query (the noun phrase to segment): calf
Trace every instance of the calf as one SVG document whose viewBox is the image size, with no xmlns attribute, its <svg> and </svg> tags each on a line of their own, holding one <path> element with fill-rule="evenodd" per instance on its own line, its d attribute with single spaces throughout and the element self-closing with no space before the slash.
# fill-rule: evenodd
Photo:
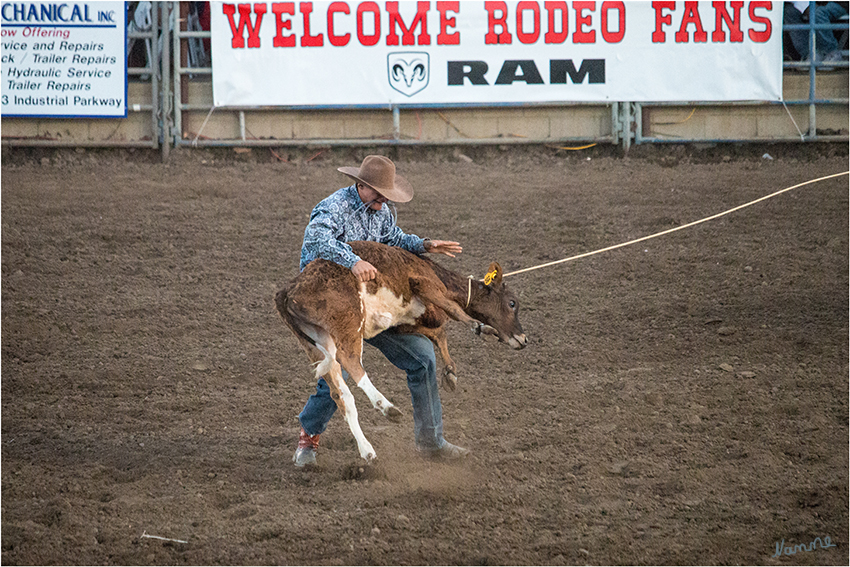
<svg viewBox="0 0 850 567">
<path fill-rule="evenodd" d="M 497 263 L 491 264 L 486 283 L 458 275 L 425 258 L 395 247 L 373 242 L 356 241 L 349 243 L 356 254 L 376 267 L 380 275 L 368 282 L 359 282 L 350 270 L 330 261 L 320 260 L 312 261 L 292 283 L 276 295 L 277 309 L 316 366 L 315 377 L 325 377 L 337 406 L 344 412 L 345 419 L 358 444 L 360 455 L 368 462 L 376 457 L 375 451 L 360 428 L 353 396 L 341 374 L 342 367 L 366 394 L 375 409 L 391 419 L 397 419 L 402 413 L 374 387 L 361 364 L 363 341 L 394 326 L 404 333 L 422 333 L 436 345 L 445 364 L 444 385 L 453 390 L 457 380 L 455 366 L 448 352 L 444 324 L 451 319 L 467 323 L 476 333 L 493 335 L 516 349 L 524 348 L 528 342 L 517 318 L 519 305 L 516 297 L 502 282 L 502 271 Z"/>
</svg>

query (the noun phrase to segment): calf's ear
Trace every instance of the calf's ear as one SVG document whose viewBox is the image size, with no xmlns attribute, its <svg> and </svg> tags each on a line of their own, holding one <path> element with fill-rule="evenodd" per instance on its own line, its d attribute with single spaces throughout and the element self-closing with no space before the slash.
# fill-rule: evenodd
<svg viewBox="0 0 850 567">
<path fill-rule="evenodd" d="M 490 285 L 497 286 L 501 284 L 503 274 L 501 266 L 496 262 L 490 264 L 488 269 L 487 274 L 484 279 L 484 284 Z"/>
</svg>

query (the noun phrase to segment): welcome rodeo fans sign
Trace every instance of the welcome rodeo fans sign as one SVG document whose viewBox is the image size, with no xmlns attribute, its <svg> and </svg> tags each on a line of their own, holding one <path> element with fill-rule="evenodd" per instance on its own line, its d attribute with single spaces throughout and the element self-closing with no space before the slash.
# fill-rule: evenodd
<svg viewBox="0 0 850 567">
<path fill-rule="evenodd" d="M 557 101 L 699 101 L 780 100 L 782 83 L 782 2 L 752 1 L 655 1 L 651 2 L 593 1 L 375 1 L 212 3 L 211 16 L 214 100 L 216 106 L 353 105 L 552 102 Z"/>
<path fill-rule="evenodd" d="M 125 117 L 127 113 L 126 34 L 124 3 L 118 2 L 3 2 L 0 6 L 0 33 L 2 37 L 2 81 L 0 91 L 2 98 L 2 115 L 8 116 L 85 117 Z"/>
</svg>

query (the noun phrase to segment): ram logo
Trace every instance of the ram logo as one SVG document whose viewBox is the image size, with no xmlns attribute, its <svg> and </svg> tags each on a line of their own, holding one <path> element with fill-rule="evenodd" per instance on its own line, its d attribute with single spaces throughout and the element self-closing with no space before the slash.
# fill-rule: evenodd
<svg viewBox="0 0 850 567">
<path fill-rule="evenodd" d="M 425 52 L 397 52 L 388 54 L 388 73 L 390 86 L 397 91 L 409 97 L 413 96 L 428 86 L 429 80 L 429 54 Z"/>
</svg>

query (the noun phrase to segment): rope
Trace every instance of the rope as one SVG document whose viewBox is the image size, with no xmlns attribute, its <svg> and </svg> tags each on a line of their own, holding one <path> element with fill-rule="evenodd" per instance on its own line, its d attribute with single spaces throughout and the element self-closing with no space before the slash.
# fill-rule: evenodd
<svg viewBox="0 0 850 567">
<path fill-rule="evenodd" d="M 677 227 L 654 234 L 646 236 L 623 243 L 611 246 L 598 250 L 577 255 L 563 259 L 503 274 L 503 278 L 558 264 L 567 262 L 623 247 L 695 226 L 702 223 L 724 216 L 786 192 L 806 185 L 841 176 L 850 174 L 850 170 L 845 172 L 839 173 L 804 182 L 778 191 L 720 213 Z"/>
<path fill-rule="evenodd" d="M 209 111 L 209 112 L 204 120 L 200 129 L 195 137 L 192 142 L 192 147 L 197 147 L 197 142 L 201 134 L 212 114 L 215 109 L 215 106 L 212 106 Z"/>
<path fill-rule="evenodd" d="M 553 149 L 560 150 L 576 151 L 581 150 L 588 149 L 597 145 L 597 143 L 593 143 L 578 147 L 569 147 L 551 146 L 547 146 Z"/>
<path fill-rule="evenodd" d="M 802 132 L 794 119 L 783 98 L 782 103 L 791 121 L 795 127 L 799 135 L 800 135 L 801 141 L 805 142 L 805 138 Z"/>
<path fill-rule="evenodd" d="M 691 112 L 684 120 L 671 122 L 653 122 L 652 124 L 653 126 L 658 125 L 676 125 L 685 123 L 693 117 L 697 109 L 698 108 L 694 107 Z"/>
<path fill-rule="evenodd" d="M 440 118 L 448 125 L 452 127 L 461 137 L 466 138 L 472 138 L 463 132 L 456 126 L 444 115 L 438 111 L 437 113 Z"/>
</svg>

